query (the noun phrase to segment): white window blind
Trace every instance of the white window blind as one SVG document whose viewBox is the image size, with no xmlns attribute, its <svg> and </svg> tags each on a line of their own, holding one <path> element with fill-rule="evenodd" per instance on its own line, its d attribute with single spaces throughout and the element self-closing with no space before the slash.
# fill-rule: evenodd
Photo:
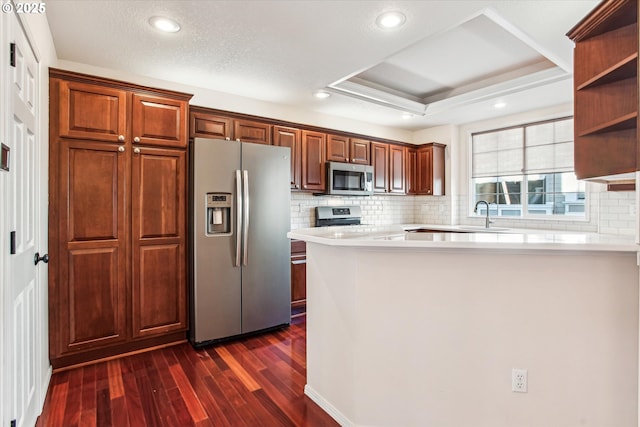
<svg viewBox="0 0 640 427">
<path fill-rule="evenodd" d="M 539 123 L 475 134 L 472 135 L 472 178 L 510 176 L 515 175 L 566 172 L 573 171 L 573 118 L 566 118 L 554 121 Z"/>
</svg>

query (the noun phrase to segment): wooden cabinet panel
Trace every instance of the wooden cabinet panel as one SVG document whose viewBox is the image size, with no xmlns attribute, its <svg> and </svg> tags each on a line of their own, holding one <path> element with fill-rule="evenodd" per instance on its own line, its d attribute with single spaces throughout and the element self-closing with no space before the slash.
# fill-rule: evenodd
<svg viewBox="0 0 640 427">
<path fill-rule="evenodd" d="M 126 290 L 124 276 L 123 249 L 116 247 L 103 247 L 91 245 L 82 245 L 82 248 L 68 249 L 66 258 L 68 273 L 68 280 L 64 282 L 62 291 L 63 297 L 55 311 L 60 317 L 60 325 L 68 325 L 61 331 L 63 335 L 61 353 L 75 351 L 123 342 L 127 338 L 126 325 Z"/>
<path fill-rule="evenodd" d="M 148 95 L 133 93 L 132 98 L 132 131 L 133 143 L 138 144 L 173 147 L 187 147 L 187 131 L 186 126 L 187 102 Z"/>
<path fill-rule="evenodd" d="M 306 301 L 306 243 L 303 241 L 293 240 L 291 243 L 291 301 L 293 307 L 304 305 Z"/>
<path fill-rule="evenodd" d="M 56 217 L 60 221 L 52 226 L 52 232 L 58 230 L 55 241 L 59 242 L 57 254 L 52 256 L 52 260 L 58 260 L 58 293 L 49 296 L 56 302 L 54 308 L 50 310 L 54 323 L 59 326 L 50 339 L 56 340 L 53 347 L 62 354 L 94 347 L 118 343 L 126 340 L 126 279 L 125 275 L 126 253 L 125 199 L 126 153 L 118 151 L 118 145 L 101 142 L 87 144 L 77 140 L 64 140 L 60 143 L 58 183 L 59 207 Z"/>
<path fill-rule="evenodd" d="M 302 131 L 302 188 L 305 190 L 324 191 L 326 170 L 325 167 L 325 153 L 326 135 L 323 133 L 308 131 Z"/>
<path fill-rule="evenodd" d="M 181 285 L 184 281 L 184 263 L 180 260 L 184 259 L 184 244 L 162 244 L 154 243 L 152 244 L 140 244 L 137 248 L 134 256 L 133 273 L 134 277 L 132 297 L 133 313 L 132 317 L 134 337 L 146 337 L 184 329 L 186 325 L 186 288 Z"/>
<path fill-rule="evenodd" d="M 350 153 L 351 159 L 350 158 L 351 163 L 368 165 L 371 163 L 370 156 L 370 141 L 356 138 L 350 138 Z"/>
<path fill-rule="evenodd" d="M 301 131 L 298 129 L 278 126 L 274 126 L 273 131 L 273 145 L 289 147 L 291 150 L 291 189 L 300 189 L 301 185 Z"/>
<path fill-rule="evenodd" d="M 127 92 L 123 90 L 70 81 L 59 81 L 59 107 L 58 122 L 59 134 L 66 137 L 107 141 L 119 143 L 118 137 L 126 135 L 127 112 L 126 103 Z"/>
<path fill-rule="evenodd" d="M 401 146 L 391 145 L 389 147 L 389 192 L 396 193 L 405 193 L 405 156 L 406 148 Z"/>
<path fill-rule="evenodd" d="M 413 148 L 408 148 L 406 155 L 406 193 L 412 195 L 417 194 L 417 149 Z"/>
<path fill-rule="evenodd" d="M 373 185 L 374 192 L 387 192 L 389 184 L 389 175 L 388 171 L 389 157 L 389 144 L 384 143 L 371 142 L 371 159 L 374 170 Z"/>
<path fill-rule="evenodd" d="M 238 141 L 264 144 L 271 145 L 271 125 L 265 123 L 245 120 L 234 120 L 234 139 Z"/>
<path fill-rule="evenodd" d="M 62 193 L 65 209 L 63 228 L 68 231 L 64 237 L 66 241 L 80 241 L 116 239 L 122 237 L 124 220 L 125 174 L 125 154 L 118 151 L 118 146 L 102 143 L 86 143 L 66 140 L 61 150 L 61 174 L 64 178 L 62 182 L 66 191 Z"/>
<path fill-rule="evenodd" d="M 326 161 L 349 162 L 350 160 L 349 148 L 350 146 L 349 138 L 344 136 L 334 135 L 329 134 L 327 138 L 327 154 Z"/>
<path fill-rule="evenodd" d="M 327 161 L 343 162 L 370 165 L 370 141 L 362 139 L 353 138 L 349 138 L 345 136 L 329 134 L 327 137 Z"/>
<path fill-rule="evenodd" d="M 233 120 L 230 118 L 203 113 L 191 112 L 190 115 L 190 137 L 194 138 L 198 137 L 216 139 L 230 139 L 232 135 L 232 126 Z"/>
<path fill-rule="evenodd" d="M 186 185 L 186 154 L 183 150 L 161 149 L 143 147 L 134 155 L 132 163 L 132 244 L 133 250 L 132 283 L 133 329 L 135 337 L 142 337 L 186 328 L 186 269 L 185 260 L 186 216 L 186 197 L 184 189 Z"/>
</svg>

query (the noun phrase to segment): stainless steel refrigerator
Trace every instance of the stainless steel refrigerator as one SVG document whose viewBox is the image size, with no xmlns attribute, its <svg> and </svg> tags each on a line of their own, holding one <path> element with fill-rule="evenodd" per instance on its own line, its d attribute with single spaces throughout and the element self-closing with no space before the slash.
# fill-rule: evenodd
<svg viewBox="0 0 640 427">
<path fill-rule="evenodd" d="M 235 336 L 290 324 L 290 243 L 286 235 L 290 228 L 290 148 L 231 141 L 196 138 L 191 147 L 191 252 L 192 262 L 191 275 L 190 340 L 196 346 Z"/>
</svg>

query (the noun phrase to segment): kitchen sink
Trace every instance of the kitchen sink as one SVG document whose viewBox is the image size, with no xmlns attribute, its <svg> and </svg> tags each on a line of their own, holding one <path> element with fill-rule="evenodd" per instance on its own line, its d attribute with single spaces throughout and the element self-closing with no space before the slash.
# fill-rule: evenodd
<svg viewBox="0 0 640 427">
<path fill-rule="evenodd" d="M 487 233 L 506 233 L 511 230 L 508 228 L 498 227 L 494 227 L 486 228 L 482 226 L 451 226 L 449 227 L 422 227 L 414 229 L 410 229 L 406 230 L 407 232 L 418 233 Z"/>
</svg>

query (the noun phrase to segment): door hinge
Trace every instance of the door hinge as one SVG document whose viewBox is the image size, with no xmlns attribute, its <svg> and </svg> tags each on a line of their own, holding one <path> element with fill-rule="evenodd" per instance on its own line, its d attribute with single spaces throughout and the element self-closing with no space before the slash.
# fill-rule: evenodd
<svg viewBox="0 0 640 427">
<path fill-rule="evenodd" d="M 17 66 L 16 65 L 16 44 L 14 43 L 10 43 L 10 65 L 13 67 Z"/>
</svg>

